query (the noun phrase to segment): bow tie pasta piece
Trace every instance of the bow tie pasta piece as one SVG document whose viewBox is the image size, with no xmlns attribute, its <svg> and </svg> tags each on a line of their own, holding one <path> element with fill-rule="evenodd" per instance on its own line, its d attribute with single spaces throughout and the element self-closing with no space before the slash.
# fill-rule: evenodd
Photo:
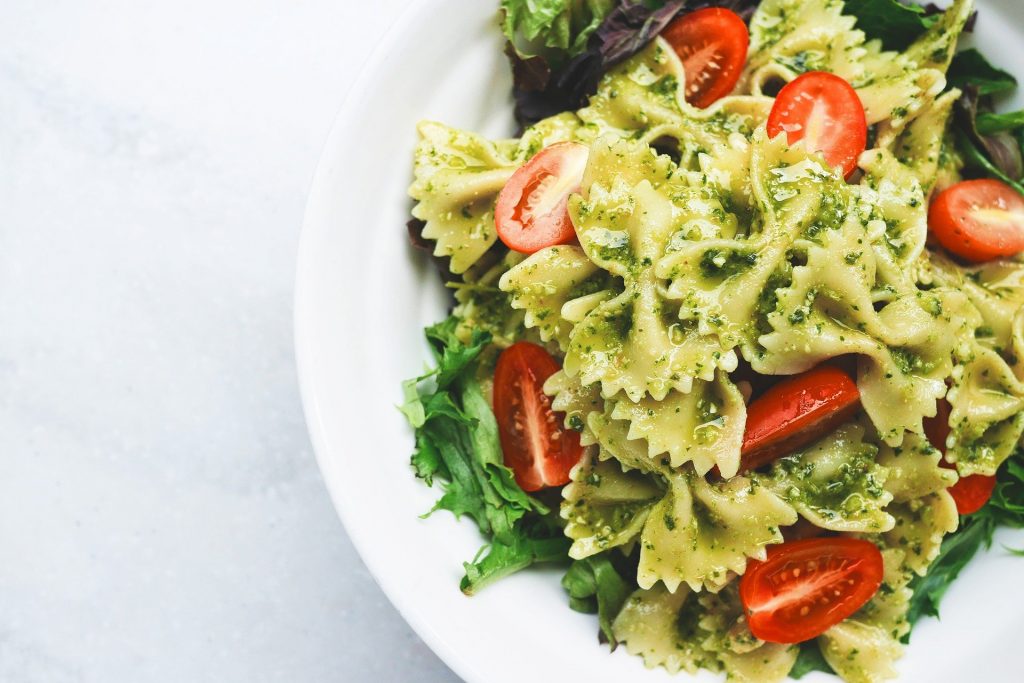
<svg viewBox="0 0 1024 683">
<path fill-rule="evenodd" d="M 893 638 L 881 628 L 850 618 L 831 628 L 820 638 L 822 655 L 836 673 L 847 683 L 877 683 L 898 677 L 898 673 L 894 667 L 895 662 L 902 657 L 903 648 L 899 640 Z"/>
<path fill-rule="evenodd" d="M 935 414 L 935 402 L 946 393 L 945 379 L 952 371 L 951 354 L 962 324 L 956 310 L 963 299 L 957 292 L 934 292 L 921 296 L 907 296 L 887 304 L 877 313 L 864 298 L 865 291 L 856 292 L 856 275 L 843 276 L 844 266 L 828 260 L 826 251 L 820 254 L 811 248 L 808 266 L 795 268 L 793 286 L 779 295 L 779 311 L 768 316 L 774 331 L 760 338 L 765 354 L 753 360 L 755 369 L 773 374 L 801 372 L 829 358 L 850 353 L 859 354 L 858 384 L 862 405 L 886 443 L 898 446 L 907 431 L 922 433 L 922 417 Z"/>
<path fill-rule="evenodd" d="M 463 273 L 481 258 L 497 240 L 494 224 L 494 208 L 498 193 L 516 170 L 531 157 L 545 147 L 556 142 L 572 139 L 579 125 L 574 114 L 563 114 L 540 122 L 526 131 L 522 139 L 492 142 L 482 136 L 428 121 L 421 122 L 418 127 L 420 138 L 414 154 L 414 181 L 408 192 L 417 203 L 413 210 L 414 217 L 426 223 L 421 236 L 436 241 L 434 255 L 450 258 L 450 270 L 457 275 Z"/>
<path fill-rule="evenodd" d="M 649 588 L 660 580 L 672 591 L 684 582 L 696 590 L 703 588 L 717 590 L 727 583 L 733 574 L 742 574 L 748 557 L 763 559 L 766 545 L 783 541 L 779 527 L 793 524 L 797 518 L 796 512 L 769 490 L 744 477 L 736 477 L 726 482 L 711 484 L 688 468 L 672 469 L 667 462 L 651 459 L 643 442 L 627 439 L 628 423 L 610 419 L 606 415 L 590 414 L 589 426 L 601 446 L 601 460 L 613 458 L 625 469 L 641 471 L 660 488 L 661 498 L 647 511 L 640 535 L 640 559 L 637 578 L 639 586 Z M 570 537 L 575 539 L 569 555 L 578 559 L 612 546 L 604 540 L 608 532 L 615 534 L 614 527 L 608 523 L 589 536 L 578 533 L 594 524 L 581 524 L 574 527 Z M 562 517 L 572 520 L 578 514 L 590 519 L 590 489 L 573 484 L 568 489 L 562 507 Z M 615 535 L 617 545 L 632 540 L 622 535 Z M 574 482 L 584 476 L 582 471 L 576 474 Z"/>
<path fill-rule="evenodd" d="M 668 456 L 668 466 L 675 468 L 692 461 L 697 472 L 703 475 L 717 465 L 723 477 L 729 478 L 735 475 L 738 468 L 745 421 L 745 405 L 738 389 L 722 371 L 718 373 L 713 383 L 698 382 L 689 394 L 671 392 L 662 402 L 646 398 L 635 404 L 626 400 L 607 402 L 602 398 L 598 384 L 583 386 L 578 377 L 571 377 L 559 370 L 545 383 L 544 392 L 553 397 L 552 408 L 565 414 L 565 426 L 580 433 L 583 446 L 599 443 L 590 426 L 591 414 L 599 425 L 605 424 L 601 415 L 608 407 L 612 420 L 624 422 L 628 427 L 625 437 L 637 459 L 645 452 L 651 463 L 625 462 L 631 468 L 661 468 L 665 463 L 664 456 Z"/>
<path fill-rule="evenodd" d="M 555 340 L 564 351 L 569 346 L 569 336 L 574 323 L 564 317 L 563 308 L 570 302 L 578 302 L 568 310 L 578 310 L 582 299 L 586 299 L 591 310 L 599 303 L 615 296 L 617 292 L 611 277 L 589 259 L 579 246 L 555 246 L 540 250 L 501 277 L 499 288 L 509 294 L 509 302 L 512 308 L 525 311 L 525 324 L 527 328 L 536 328 L 544 342 Z"/>
<path fill-rule="evenodd" d="M 860 355 L 858 383 L 862 404 L 885 441 L 898 446 L 906 431 L 922 432 L 922 416 L 934 415 L 936 400 L 945 394 L 945 380 L 952 371 L 951 355 L 958 339 L 966 333 L 966 298 L 959 292 L 943 289 L 922 292 L 914 281 L 910 269 L 893 269 L 889 276 L 903 280 L 895 286 L 877 282 L 880 250 L 886 254 L 887 246 L 876 248 L 872 244 L 885 238 L 884 227 L 870 221 L 865 224 L 849 187 L 824 185 L 821 190 L 835 198 L 829 202 L 836 215 L 830 225 L 806 235 L 794 245 L 805 263 L 793 267 L 791 284 L 774 290 L 773 310 L 765 316 L 769 331 L 757 339 L 757 346 L 745 353 L 756 371 L 768 374 L 789 374 L 803 371 L 826 359 L 850 353 Z"/>
<path fill-rule="evenodd" d="M 631 654 L 641 656 L 648 668 L 661 666 L 671 673 L 686 671 L 694 673 L 700 668 L 716 671 L 724 670 L 729 680 L 744 683 L 773 683 L 784 680 L 796 661 L 797 647 L 763 642 L 753 637 L 746 626 L 737 592 L 734 586 L 727 587 L 717 594 L 694 594 L 683 586 L 673 593 L 659 585 L 648 589 L 637 590 L 629 598 L 613 624 L 613 633 Z"/>
<path fill-rule="evenodd" d="M 885 481 L 885 490 L 891 495 L 893 503 L 904 503 L 945 490 L 957 482 L 957 477 L 954 471 L 940 465 L 941 453 L 929 443 L 926 437 L 916 434 L 908 434 L 900 447 L 893 447 L 883 444 L 879 448 L 877 462 L 879 466 L 888 470 L 888 475 Z"/>
<path fill-rule="evenodd" d="M 876 463 L 877 447 L 864 441 L 864 427 L 850 422 L 804 451 L 777 460 L 764 483 L 791 505 L 806 519 L 819 528 L 842 532 L 876 533 L 891 530 L 896 522 L 884 509 L 894 497 L 884 486 L 888 473 L 886 468 Z"/>
<path fill-rule="evenodd" d="M 622 392 L 636 402 L 648 394 L 660 401 L 673 389 L 689 393 L 694 378 L 713 380 L 716 369 L 734 370 L 738 359 L 713 336 L 702 334 L 696 325 L 679 320 L 677 307 L 664 298 L 664 281 L 656 275 L 654 264 L 663 256 L 671 232 L 704 209 L 689 207 L 685 201 L 695 193 L 688 186 L 675 182 L 675 167 L 667 157 L 659 156 L 647 145 L 605 137 L 593 144 L 583 183 L 583 194 L 570 198 L 570 211 L 583 249 L 591 261 L 623 282 L 623 292 L 593 308 L 571 332 L 564 367 L 569 376 L 580 374 L 584 385 L 600 381 L 605 398 Z"/>
<path fill-rule="evenodd" d="M 909 156 L 912 151 L 909 144 L 894 144 L 906 126 L 919 119 L 933 117 L 935 112 L 949 107 L 943 100 L 956 100 L 956 93 L 948 93 L 936 102 L 936 98 L 946 89 L 946 73 L 956 49 L 958 40 L 973 12 L 974 0 L 956 0 L 945 13 L 902 54 L 880 52 L 878 41 L 867 44 L 867 53 L 862 61 L 863 75 L 858 81 L 853 81 L 865 108 L 869 124 L 879 124 L 877 147 L 888 147 L 901 158 Z M 946 129 L 943 125 L 932 131 L 939 134 Z M 930 124 L 925 121 L 919 129 Z"/>
<path fill-rule="evenodd" d="M 591 413 L 600 413 L 604 411 L 604 401 L 600 394 L 600 387 L 596 384 L 585 386 L 576 378 L 568 376 L 564 371 L 559 370 L 545 382 L 543 389 L 546 394 L 552 397 L 552 409 L 565 415 L 564 426 L 580 433 L 581 445 L 588 446 L 597 443 L 595 436 L 589 427 L 588 420 Z"/>
<path fill-rule="evenodd" d="M 865 173 L 863 180 L 855 189 L 859 196 L 862 219 L 869 225 L 869 230 L 880 237 L 871 243 L 875 254 L 878 285 L 896 293 L 904 294 L 914 285 L 906 276 L 906 270 L 919 259 L 924 249 L 928 231 L 928 198 L 942 177 L 947 183 L 957 175 L 957 156 L 951 152 L 953 144 L 945 138 L 953 104 L 959 95 L 953 90 L 927 105 L 902 133 L 895 135 L 887 145 L 880 136 L 879 147 L 863 154 L 860 163 Z"/>
<path fill-rule="evenodd" d="M 450 269 L 457 274 L 464 272 L 486 253 L 497 239 L 494 223 L 494 206 L 498 193 L 521 163 L 516 157 L 517 145 L 515 141 L 490 142 L 481 136 L 431 122 L 423 122 L 418 127 L 420 138 L 414 157 L 414 182 L 409 192 L 418 203 L 412 212 L 414 217 L 425 222 L 422 237 L 436 241 L 434 255 L 451 258 Z"/>
<path fill-rule="evenodd" d="M 653 459 L 668 453 L 671 467 L 676 468 L 690 461 L 701 477 L 717 466 L 723 478 L 729 479 L 738 472 L 746 415 L 746 410 L 742 395 L 724 372 L 718 371 L 713 382 L 696 381 L 690 393 L 671 392 L 661 401 L 645 398 L 636 403 L 626 400 L 613 401 L 611 418 L 629 422 L 628 440 L 644 439 L 647 443 L 649 456 Z"/>
<path fill-rule="evenodd" d="M 696 109 L 685 102 L 684 70 L 675 52 L 666 41 L 658 37 L 649 47 L 610 71 L 601 80 L 587 107 L 577 113 L 583 124 L 578 137 L 592 140 L 607 135 L 670 147 L 677 155 L 683 168 L 694 168 L 698 154 L 722 146 L 730 134 L 751 135 L 754 130 L 766 121 L 772 105 L 771 97 L 725 97 L 707 109 Z"/>
<path fill-rule="evenodd" d="M 928 568 L 938 555 L 943 537 L 957 529 L 959 518 L 954 500 L 945 489 L 923 497 L 904 502 L 891 504 L 886 510 L 897 520 L 893 529 L 882 535 L 889 547 L 904 549 L 906 555 L 904 565 L 923 577 Z"/>
<path fill-rule="evenodd" d="M 919 165 L 918 176 L 927 191 L 931 191 L 929 168 L 942 159 L 940 155 L 930 156 L 921 149 L 921 138 L 940 137 L 945 133 L 949 109 L 958 97 L 956 90 L 940 95 L 946 88 L 946 73 L 956 48 L 957 42 L 973 12 L 974 0 L 956 0 L 938 20 L 902 54 L 882 53 L 871 47 L 864 61 L 864 83 L 858 85 L 858 93 L 865 106 L 869 124 L 879 123 L 876 147 L 889 149 L 902 160 L 912 160 L 910 165 Z"/>
<path fill-rule="evenodd" d="M 649 588 L 660 580 L 672 591 L 684 582 L 694 589 L 718 590 L 730 580 L 732 574 L 743 574 L 748 558 L 764 559 L 767 544 L 783 542 L 780 527 L 794 524 L 797 518 L 796 512 L 774 494 L 744 477 L 737 477 L 714 486 L 695 474 L 687 473 L 669 477 L 669 490 L 664 499 L 652 509 L 641 536 L 641 553 L 637 579 L 639 586 Z"/>
<path fill-rule="evenodd" d="M 684 587 L 673 593 L 659 585 L 647 590 L 637 590 L 628 599 L 613 623 L 613 634 L 632 656 L 641 656 L 647 669 L 662 666 L 670 673 L 675 674 L 681 671 L 696 673 L 698 669 L 720 670 L 720 666 L 713 654 L 705 651 L 701 644 L 710 634 L 699 626 L 699 605 L 694 595 Z"/>
<path fill-rule="evenodd" d="M 785 680 L 796 661 L 798 654 L 798 647 L 786 644 L 768 643 L 758 639 L 750 632 L 739 596 L 737 584 L 733 582 L 717 593 L 702 593 L 698 598 L 701 616 L 698 622 L 702 629 L 710 634 L 702 643 L 704 649 L 715 654 L 725 670 L 728 680 L 749 683 L 771 683 Z"/>
<path fill-rule="evenodd" d="M 974 11 L 974 0 L 955 0 L 951 5 L 929 29 L 929 30 L 909 47 L 905 54 L 906 58 L 923 69 L 935 69 L 945 73 L 949 67 L 957 48 L 958 41 Z"/>
<path fill-rule="evenodd" d="M 815 157 L 809 157 L 800 146 L 789 148 L 781 137 L 770 141 L 762 130 L 749 142 L 734 138 L 729 151 L 716 157 L 702 156 L 701 165 L 708 186 L 687 201 L 687 207 L 698 210 L 674 232 L 663 257 L 657 264 L 657 275 L 669 281 L 665 296 L 678 302 L 682 320 L 696 322 L 704 333 L 716 333 L 728 348 L 742 343 L 749 357 L 758 335 L 764 330 L 764 310 L 771 310 L 775 289 L 791 277 L 791 249 L 798 240 L 825 231 L 835 231 L 842 226 L 850 194 L 844 182 Z M 704 180 L 694 177 L 690 184 L 699 186 Z M 707 192 L 716 201 L 708 201 Z"/>
<path fill-rule="evenodd" d="M 948 399 L 952 407 L 950 418 L 954 446 L 946 453 L 949 460 L 956 463 L 958 471 L 964 476 L 975 474 L 994 475 L 998 467 L 1014 452 L 1024 432 L 1024 383 L 1020 382 L 1006 362 L 995 350 L 976 345 L 973 354 L 956 375 Z"/>
<path fill-rule="evenodd" d="M 861 157 L 860 166 L 865 170 L 866 176 L 860 188 L 876 188 L 887 180 L 893 190 L 904 188 L 904 192 L 916 192 L 919 185 L 926 197 L 930 195 L 942 171 L 953 181 L 959 161 L 952 149 L 956 145 L 946 136 L 954 105 L 961 94 L 955 90 L 940 94 L 945 81 L 939 81 L 937 92 L 932 95 L 929 91 L 927 101 L 919 109 L 915 117 L 902 129 L 887 128 L 879 133 L 875 148 Z M 906 214 L 927 214 L 927 206 L 914 201 L 909 196 L 903 206 L 894 200 L 878 208 L 885 219 L 905 219 Z M 907 251 L 916 257 L 914 245 L 908 245 Z M 887 199 L 883 192 L 881 200 Z"/>
<path fill-rule="evenodd" d="M 863 60 L 868 53 L 864 46 L 866 38 L 863 32 L 855 29 L 856 18 L 842 15 L 843 4 L 834 0 L 763 0 L 750 21 L 750 45 L 746 70 L 741 80 L 741 87 L 760 95 L 775 78 L 789 82 L 807 71 L 825 71 L 834 73 L 853 83 L 863 76 Z"/>
<path fill-rule="evenodd" d="M 641 275 L 640 281 L 630 282 L 622 294 L 595 307 L 576 327 L 571 336 L 564 366 L 567 373 L 581 376 L 583 383 L 601 382 L 604 396 L 611 397 L 622 391 L 630 400 L 638 401 L 648 394 L 660 402 L 673 390 L 685 393 L 691 390 L 695 379 L 711 380 L 718 369 L 733 370 L 737 365 L 737 359 L 733 351 L 724 351 L 717 339 L 699 334 L 695 327 L 678 323 L 673 309 L 662 301 L 652 278 Z"/>
<path fill-rule="evenodd" d="M 972 316 L 969 325 L 971 332 L 963 342 L 948 399 L 952 407 L 950 422 L 953 444 L 947 455 L 963 476 L 975 474 L 991 475 L 1013 452 L 1024 433 L 1024 367 L 1020 359 L 1024 358 L 1024 264 L 1010 261 L 999 261 L 972 267 L 961 267 L 939 255 L 932 255 L 930 277 L 939 284 L 961 289 L 971 302 Z"/>
<path fill-rule="evenodd" d="M 569 555 L 575 559 L 582 559 L 611 548 L 622 546 L 634 540 L 640 533 L 651 511 L 664 494 L 663 487 L 657 479 L 637 470 L 625 471 L 617 461 L 595 461 L 589 452 L 571 474 L 571 483 L 564 488 L 560 515 L 566 520 L 565 535 L 574 541 Z"/>
<path fill-rule="evenodd" d="M 876 683 L 896 677 L 895 662 L 903 655 L 901 640 L 911 629 L 906 616 L 912 591 L 907 587 L 913 575 L 903 567 L 903 551 L 895 548 L 882 548 L 884 572 L 882 587 L 868 603 L 850 618 L 832 627 L 819 638 L 820 649 L 825 659 L 844 680 L 850 683 Z"/>
<path fill-rule="evenodd" d="M 931 254 L 931 263 L 934 269 L 933 274 L 939 282 L 962 289 L 980 315 L 980 323 L 974 337 L 982 346 L 1006 353 L 1016 344 L 1019 325 L 1018 315 L 1024 306 L 1024 263 L 1007 260 L 1001 260 L 973 266 L 960 266 L 938 254 Z M 1018 376 L 1024 381 L 1024 367 L 1012 362 Z"/>
<path fill-rule="evenodd" d="M 936 401 L 946 393 L 945 379 L 952 371 L 950 356 L 960 327 L 955 312 L 959 297 L 956 292 L 943 293 L 949 296 L 905 297 L 885 305 L 877 314 L 870 308 L 858 310 L 832 295 L 842 290 L 809 289 L 799 269 L 795 269 L 794 287 L 779 299 L 784 306 L 804 302 L 805 316 L 798 320 L 778 314 L 769 316 L 775 331 L 760 340 L 768 353 L 754 366 L 775 373 L 800 372 L 826 359 L 848 353 L 858 354 L 858 384 L 862 405 L 885 442 L 895 446 L 901 443 L 906 432 L 922 433 L 922 417 L 935 415 Z"/>
</svg>

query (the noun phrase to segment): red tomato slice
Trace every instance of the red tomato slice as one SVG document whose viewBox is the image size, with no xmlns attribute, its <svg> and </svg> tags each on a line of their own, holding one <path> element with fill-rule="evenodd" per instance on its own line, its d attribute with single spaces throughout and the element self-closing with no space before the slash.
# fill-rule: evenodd
<svg viewBox="0 0 1024 683">
<path fill-rule="evenodd" d="M 750 630 L 755 637 L 768 642 L 781 643 L 799 643 L 815 637 L 853 614 L 869 601 L 881 585 L 883 573 L 883 558 L 877 547 L 869 541 L 847 537 L 828 537 L 799 540 L 769 547 L 765 562 L 751 561 L 740 581 L 739 591 Z"/>
<path fill-rule="evenodd" d="M 958 513 L 962 515 L 971 514 L 981 509 L 990 499 L 996 484 L 996 476 L 970 475 L 959 479 L 957 483 L 947 489 L 955 501 Z M 924 425 L 925 433 L 932 445 L 945 455 L 947 449 L 946 442 L 950 432 L 949 421 L 951 406 L 945 399 L 939 399 L 937 406 L 937 413 L 935 417 L 925 418 Z M 939 465 L 955 470 L 955 466 L 942 459 Z"/>
<path fill-rule="evenodd" d="M 722 8 L 705 8 L 685 15 L 675 20 L 664 29 L 661 36 L 670 43 L 682 62 L 686 76 L 685 95 L 687 102 L 696 107 L 705 108 L 732 91 L 739 79 L 746 60 L 749 44 L 749 34 L 745 22 L 733 11 Z"/>
<path fill-rule="evenodd" d="M 747 419 L 741 452 L 742 456 L 740 471 L 755 469 L 770 463 L 779 457 L 809 444 L 849 419 L 857 410 L 859 403 L 859 391 L 850 376 L 836 367 L 825 365 L 787 379 L 773 386 L 747 407 Z"/>
<path fill-rule="evenodd" d="M 847 179 L 856 169 L 858 157 L 865 151 L 867 143 L 867 124 L 864 108 L 856 92 L 850 84 L 839 76 L 824 72 L 809 72 L 797 78 L 782 88 L 770 113 L 766 130 L 772 139 L 784 131 L 791 145 L 803 140 L 808 150 L 822 152 L 828 164 L 840 168 Z"/>
<path fill-rule="evenodd" d="M 930 232 L 941 245 L 954 254 L 974 262 L 980 262 L 1014 255 L 1024 250 L 1024 198 L 1010 186 L 997 179 L 967 180 L 956 184 L 939 194 L 930 207 L 928 224 Z"/>
<path fill-rule="evenodd" d="M 579 462 L 583 452 L 578 433 L 563 427 L 564 414 L 553 412 L 550 398 L 542 390 L 544 382 L 560 368 L 559 364 L 543 347 L 527 342 L 518 342 L 505 350 L 499 357 L 495 371 L 493 407 L 497 420 L 505 464 L 513 470 L 517 482 L 524 491 L 535 491 L 547 487 L 568 484 L 570 469 Z"/>
<path fill-rule="evenodd" d="M 990 500 L 997 481 L 996 477 L 977 474 L 960 478 L 956 484 L 947 489 L 953 498 L 959 514 L 964 515 L 972 514 L 980 510 Z M 953 466 L 943 462 L 944 466 L 951 467 Z"/>
<path fill-rule="evenodd" d="M 505 245 L 518 252 L 530 254 L 549 246 L 572 243 L 576 238 L 576 233 L 568 213 L 567 204 L 570 195 L 579 191 L 589 154 L 588 147 L 579 143 L 564 142 L 554 144 L 542 150 L 514 173 L 498 195 L 495 212 L 496 233 Z"/>
</svg>

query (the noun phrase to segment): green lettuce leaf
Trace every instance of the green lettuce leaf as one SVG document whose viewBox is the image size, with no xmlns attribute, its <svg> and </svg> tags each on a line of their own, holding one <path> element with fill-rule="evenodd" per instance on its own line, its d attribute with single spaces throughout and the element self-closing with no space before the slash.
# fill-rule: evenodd
<svg viewBox="0 0 1024 683">
<path fill-rule="evenodd" d="M 557 65 L 580 53 L 586 48 L 588 40 L 615 4 L 614 0 L 501 0 L 503 31 L 520 56 L 527 57 L 544 54 L 552 65 Z"/>
<path fill-rule="evenodd" d="M 846 0 L 844 13 L 858 18 L 856 26 L 866 34 L 869 39 L 881 39 L 885 50 L 904 51 L 919 37 L 939 19 L 936 14 L 926 12 L 924 8 L 915 4 L 903 4 L 895 0 Z"/>
<path fill-rule="evenodd" d="M 563 535 L 557 514 L 522 490 L 515 481 L 512 471 L 504 465 L 496 420 L 477 378 L 491 337 L 486 332 L 474 331 L 468 343 L 463 343 L 455 333 L 459 320 L 452 317 L 424 331 L 437 365 L 425 374 L 403 383 L 404 402 L 399 408 L 414 428 L 416 446 L 411 462 L 414 472 L 429 486 L 439 479 L 444 492 L 431 511 L 448 510 L 458 518 L 464 515 L 474 519 L 481 532 L 491 540 L 466 567 L 461 589 L 469 594 L 500 578 L 538 562 L 568 561 L 569 540 Z"/>
<path fill-rule="evenodd" d="M 465 574 L 459 586 L 466 595 L 471 595 L 493 582 L 538 563 L 563 563 L 568 561 L 568 552 L 571 542 L 563 533 L 554 513 L 539 518 L 530 516 L 516 524 L 511 534 L 503 540 L 496 539 L 490 544 L 483 547 L 472 561 L 464 564 Z"/>
<path fill-rule="evenodd" d="M 420 378 L 421 381 L 435 375 L 438 389 L 447 389 L 455 379 L 463 375 L 466 368 L 475 362 L 490 341 L 490 336 L 483 331 L 474 331 L 470 344 L 463 344 L 456 335 L 459 320 L 453 317 L 425 329 L 425 336 L 430 344 L 438 367 L 432 372 Z"/>
<path fill-rule="evenodd" d="M 608 642 L 613 650 L 617 647 L 617 642 L 612 632 L 612 623 L 621 610 L 627 599 L 636 586 L 629 583 L 622 577 L 609 558 L 606 552 L 580 560 L 575 560 L 563 578 L 561 583 L 569 595 L 570 607 L 576 611 L 598 614 L 600 630 L 604 640 Z"/>
<path fill-rule="evenodd" d="M 987 515 L 976 519 L 962 518 L 962 528 L 945 539 L 939 555 L 924 577 L 916 577 L 911 585 L 913 592 L 908 612 L 908 620 L 912 624 L 916 623 L 922 616 L 938 616 L 940 603 L 950 585 L 982 547 L 989 547 L 994 529 L 993 521 Z M 904 638 L 909 642 L 909 634 Z"/>
<path fill-rule="evenodd" d="M 1017 81 L 1013 75 L 992 65 L 980 52 L 972 48 L 957 53 L 954 58 L 947 73 L 947 78 L 950 85 L 962 89 L 972 85 L 977 87 L 981 96 L 1010 91 L 1016 87 Z"/>
<path fill-rule="evenodd" d="M 977 125 L 977 119 L 986 113 L 991 113 L 991 96 L 980 96 L 976 85 L 967 85 L 955 106 L 955 118 L 958 145 L 964 157 L 966 168 L 991 177 L 996 177 L 1020 189 L 1019 182 L 1024 174 L 1024 157 L 1019 141 L 1009 132 L 999 132 L 989 135 L 982 134 Z"/>
<path fill-rule="evenodd" d="M 821 652 L 817 639 L 799 643 L 799 650 L 797 659 L 789 674 L 790 678 L 798 680 L 812 672 L 817 671 L 832 674 L 836 674 L 832 668 L 824 658 Z"/>
<path fill-rule="evenodd" d="M 425 330 L 438 366 L 425 375 L 404 383 L 405 404 L 400 408 L 415 429 L 416 449 L 411 460 L 413 470 L 430 486 L 436 476 L 442 480 L 443 495 L 433 508 L 448 510 L 458 517 L 465 515 L 473 519 L 484 534 L 504 543 L 512 543 L 515 536 L 514 524 L 528 513 L 547 514 L 548 509 L 523 491 L 516 483 L 511 470 L 504 465 L 495 418 L 476 378 L 480 357 L 490 340 L 488 333 L 476 331 L 468 344 L 462 343 L 455 334 L 457 319 L 451 318 Z"/>
<path fill-rule="evenodd" d="M 1024 110 L 1000 114 L 994 113 L 982 113 L 978 115 L 976 122 L 978 132 L 983 135 L 991 135 L 1002 132 L 1009 132 L 1024 128 Z"/>
</svg>

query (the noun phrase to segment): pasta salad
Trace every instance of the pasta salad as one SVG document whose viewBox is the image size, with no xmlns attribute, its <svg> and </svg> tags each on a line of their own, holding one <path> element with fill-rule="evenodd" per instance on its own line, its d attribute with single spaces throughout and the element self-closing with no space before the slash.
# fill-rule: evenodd
<svg viewBox="0 0 1024 683">
<path fill-rule="evenodd" d="M 426 330 L 436 367 L 406 383 L 403 410 L 415 430 L 414 474 L 444 491 L 436 507 L 473 520 L 489 542 L 466 566 L 461 588 L 467 594 L 536 563 L 562 564 L 569 607 L 596 614 L 601 640 L 671 671 L 722 670 L 730 679 L 764 683 L 821 669 L 852 682 L 888 680 L 917 619 L 936 614 L 944 590 L 999 525 L 1024 526 L 1024 166 L 1024 112 L 996 113 L 994 96 L 1014 89 L 1015 78 L 957 42 L 977 21 L 972 0 L 955 0 L 945 11 L 887 0 L 754 0 L 643 2 L 628 0 L 502 0 L 500 14 L 514 76 L 519 135 L 499 141 L 433 121 L 421 122 L 414 160 L 412 240 L 431 253 L 454 296 L 452 316 Z"/>
</svg>

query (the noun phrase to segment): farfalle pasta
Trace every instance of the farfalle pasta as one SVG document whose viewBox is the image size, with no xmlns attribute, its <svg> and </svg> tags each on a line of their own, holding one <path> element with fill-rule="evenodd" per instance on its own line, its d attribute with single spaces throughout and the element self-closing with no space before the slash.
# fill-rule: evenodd
<svg viewBox="0 0 1024 683">
<path fill-rule="evenodd" d="M 605 64 L 579 106 L 533 122 L 515 139 L 494 141 L 437 123 L 423 122 L 414 159 L 413 213 L 435 256 L 446 258 L 456 302 L 449 328 L 429 333 L 439 367 L 403 408 L 419 429 L 414 466 L 426 478 L 464 467 L 421 431 L 432 411 L 463 426 L 462 441 L 489 453 L 477 475 L 486 509 L 516 506 L 509 537 L 494 534 L 491 550 L 467 565 L 464 591 L 536 561 L 574 561 L 565 581 L 575 608 L 597 611 L 605 639 L 672 673 L 710 668 L 738 681 L 775 682 L 810 668 L 830 670 L 849 682 L 891 679 L 914 619 L 916 590 L 943 552 L 943 541 L 986 502 L 1003 463 L 1016 456 L 1024 434 L 1024 261 L 1024 198 L 1013 199 L 1013 177 L 998 190 L 974 184 L 979 162 L 961 120 L 979 94 L 950 70 L 974 9 L 971 0 L 955 0 L 945 12 L 931 17 L 893 3 L 876 22 L 854 13 L 840 0 L 762 0 L 748 19 L 726 9 L 614 7 L 589 42 L 532 91 L 518 90 L 519 104 L 535 104 L 596 62 Z M 492 399 L 497 428 L 441 394 L 462 380 Z M 960 200 L 970 221 L 1003 225 L 1004 243 L 993 244 L 966 225 L 951 207 Z M 919 27 L 898 46 L 870 29 L 894 17 Z M 700 33 L 718 52 L 710 63 L 685 41 Z M 461 492 L 449 487 L 439 506 L 462 514 Z M 553 507 L 528 494 L 558 487 L 562 497 Z M 505 490 L 498 473 L 511 473 L 520 489 Z M 631 49 L 618 42 L 613 28 L 632 36 Z M 517 68 L 539 65 L 534 54 Z"/>
</svg>

